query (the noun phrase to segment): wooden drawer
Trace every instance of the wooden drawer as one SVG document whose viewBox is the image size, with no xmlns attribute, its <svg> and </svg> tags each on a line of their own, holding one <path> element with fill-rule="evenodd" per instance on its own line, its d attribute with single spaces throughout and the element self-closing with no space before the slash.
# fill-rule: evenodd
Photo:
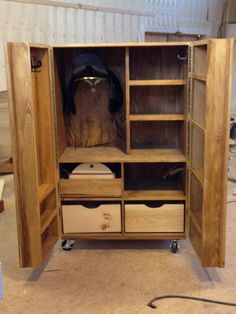
<svg viewBox="0 0 236 314">
<path fill-rule="evenodd" d="M 78 197 L 120 197 L 122 189 L 122 183 L 121 179 L 83 179 L 79 180 L 75 179 L 60 179 L 60 194 L 63 196 L 71 196 L 75 195 Z"/>
<path fill-rule="evenodd" d="M 99 206 L 94 208 L 89 208 L 84 205 L 62 205 L 63 225 L 63 229 L 64 233 L 94 233 L 117 232 L 121 232 L 121 208 L 120 204 L 103 204 Z"/>
<path fill-rule="evenodd" d="M 184 232 L 184 204 L 165 204 L 159 207 L 150 207 L 144 204 L 125 204 L 125 232 L 146 232 L 150 233 L 161 232 Z"/>
</svg>

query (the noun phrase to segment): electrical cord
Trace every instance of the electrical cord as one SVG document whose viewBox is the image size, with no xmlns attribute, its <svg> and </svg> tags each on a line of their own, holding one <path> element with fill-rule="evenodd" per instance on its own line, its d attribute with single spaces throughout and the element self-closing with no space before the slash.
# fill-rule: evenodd
<svg viewBox="0 0 236 314">
<path fill-rule="evenodd" d="M 197 301 L 210 303 L 223 305 L 227 306 L 231 306 L 236 307 L 236 303 L 233 303 L 220 301 L 204 298 L 193 297 L 180 295 L 165 295 L 157 297 L 156 297 L 151 300 L 147 305 L 149 307 L 153 309 L 155 309 L 158 307 L 152 302 L 158 301 L 156 300 L 169 299 L 173 299 L 171 298 L 180 299 L 184 299 Z"/>
</svg>

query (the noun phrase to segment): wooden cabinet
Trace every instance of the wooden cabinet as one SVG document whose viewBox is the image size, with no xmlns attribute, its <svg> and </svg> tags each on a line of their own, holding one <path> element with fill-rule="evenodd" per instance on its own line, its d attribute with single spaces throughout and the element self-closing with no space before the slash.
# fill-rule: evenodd
<svg viewBox="0 0 236 314">
<path fill-rule="evenodd" d="M 195 42 L 166 43 L 85 44 L 47 46 L 24 43 L 8 43 L 7 50 L 9 102 L 12 136 L 20 262 L 21 267 L 36 267 L 42 264 L 58 239 L 94 238 L 111 239 L 182 239 L 189 237 L 203 265 L 209 267 L 224 267 L 228 135 L 229 131 L 229 112 L 233 47 L 233 40 L 218 39 Z M 81 82 L 74 96 L 76 111 L 69 119 L 65 114 L 65 95 L 74 58 L 83 53 L 94 53 L 100 56 L 107 66 L 117 76 L 125 96 L 122 108 L 115 116 L 108 111 L 108 83 L 104 80 L 96 85 L 96 92 L 92 92 L 88 84 Z M 70 172 L 81 163 L 102 163 L 112 171 L 114 176 L 108 179 L 97 178 L 73 179 L 69 177 Z"/>
</svg>

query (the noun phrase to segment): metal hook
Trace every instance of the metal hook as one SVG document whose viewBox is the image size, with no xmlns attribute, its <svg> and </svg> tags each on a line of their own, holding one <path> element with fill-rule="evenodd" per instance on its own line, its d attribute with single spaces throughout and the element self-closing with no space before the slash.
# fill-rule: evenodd
<svg viewBox="0 0 236 314">
<path fill-rule="evenodd" d="M 39 70 L 42 66 L 42 62 L 41 60 L 33 61 L 31 58 L 31 66 L 32 72 L 40 72 L 40 70 Z"/>
<path fill-rule="evenodd" d="M 177 57 L 177 61 L 181 64 L 183 64 L 187 62 L 188 58 L 188 54 L 186 51 L 185 55 L 181 56 L 180 54 L 177 54 L 176 59 Z"/>
</svg>

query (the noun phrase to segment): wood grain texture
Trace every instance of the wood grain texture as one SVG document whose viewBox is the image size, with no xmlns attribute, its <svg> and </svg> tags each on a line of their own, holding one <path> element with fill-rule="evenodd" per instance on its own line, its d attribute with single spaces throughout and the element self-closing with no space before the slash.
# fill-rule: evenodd
<svg viewBox="0 0 236 314">
<path fill-rule="evenodd" d="M 59 160 L 60 163 L 68 163 L 91 162 L 153 162 L 186 162 L 186 158 L 179 149 L 134 149 L 130 151 L 130 154 L 126 154 L 119 149 L 115 147 L 103 147 L 85 148 L 81 148 L 75 149 L 69 146 L 61 156 Z"/>
<path fill-rule="evenodd" d="M 184 80 L 167 80 L 163 79 L 157 80 L 150 80 L 146 79 L 148 80 L 130 80 L 129 83 L 130 86 L 170 86 L 181 85 L 185 85 L 186 83 L 186 81 Z"/>
<path fill-rule="evenodd" d="M 62 205 L 63 221 L 63 233 L 98 233 L 117 232 L 121 232 L 121 208 L 120 204 L 104 204 L 94 208 L 88 208 L 82 205 Z"/>
<path fill-rule="evenodd" d="M 186 198 L 183 192 L 184 191 L 178 190 L 127 190 L 129 191 L 124 191 L 124 195 L 123 196 L 125 200 L 185 200 Z"/>
<path fill-rule="evenodd" d="M 125 204 L 125 231 L 129 233 L 130 232 L 184 232 L 184 206 L 181 204 L 166 204 L 160 207 L 156 208 L 152 208 L 147 206 L 143 204 Z"/>
<path fill-rule="evenodd" d="M 210 40 L 208 65 L 207 90 L 206 132 L 205 134 L 204 181 L 203 204 L 203 218 L 202 225 L 203 229 L 202 242 L 202 264 L 205 266 L 215 266 L 224 267 L 225 235 L 226 196 L 227 178 L 227 161 L 229 125 L 229 109 L 231 89 L 232 62 L 233 46 L 233 40 L 222 40 Z"/>
<path fill-rule="evenodd" d="M 25 44 L 12 43 L 7 45 L 8 59 L 8 81 L 9 99 L 10 117 L 12 137 L 12 145 L 15 180 L 16 206 L 17 221 L 20 264 L 22 267 L 29 266 L 39 266 L 42 262 L 41 242 L 40 221 L 38 186 L 37 152 L 36 145 L 35 122 L 32 91 L 30 56 L 29 46 Z"/>
<path fill-rule="evenodd" d="M 75 195 L 78 197 L 117 197 L 121 196 L 122 186 L 122 179 L 84 179 L 80 180 L 76 179 L 71 180 L 69 179 L 60 179 L 60 193 L 62 196 L 71 195 L 69 196 Z"/>
<path fill-rule="evenodd" d="M 131 121 L 182 121 L 185 119 L 184 116 L 184 115 L 164 114 L 134 114 L 136 115 L 131 115 L 130 118 Z"/>
</svg>

